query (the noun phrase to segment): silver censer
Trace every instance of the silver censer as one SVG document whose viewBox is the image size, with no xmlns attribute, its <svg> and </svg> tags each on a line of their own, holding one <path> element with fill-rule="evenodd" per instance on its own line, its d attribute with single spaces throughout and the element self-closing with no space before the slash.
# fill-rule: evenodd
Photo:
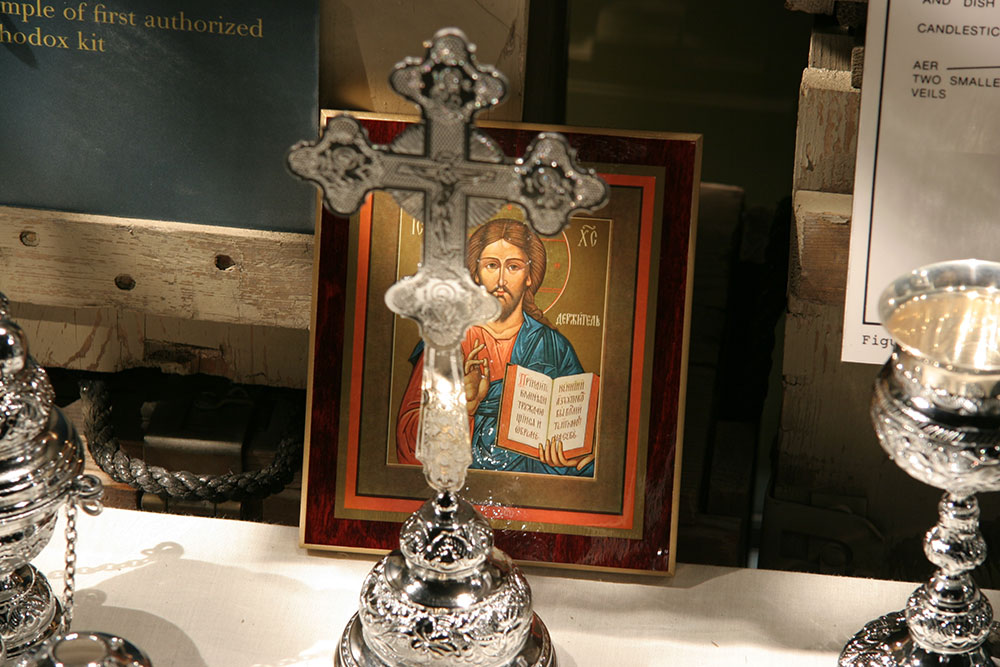
<svg viewBox="0 0 1000 667">
<path fill-rule="evenodd" d="M 420 427 L 416 452 L 435 495 L 402 525 L 399 548 L 376 565 L 363 584 L 359 610 L 344 631 L 335 662 L 342 667 L 449 665 L 530 667 L 555 665 L 554 653 L 545 627 L 533 612 L 527 581 L 506 555 L 494 548 L 491 526 L 471 504 L 459 497 L 472 457 L 460 343 L 468 327 L 500 315 L 498 300 L 472 281 L 464 261 L 468 229 L 488 218 L 507 201 L 521 205 L 537 232 L 551 234 L 560 230 L 574 211 L 597 209 L 607 198 L 607 186 L 589 170 L 579 167 L 563 137 L 548 132 L 537 136 L 522 159 L 511 161 L 473 122 L 476 113 L 498 104 L 506 94 L 506 83 L 499 71 L 476 63 L 473 47 L 460 30 L 444 28 L 425 44 L 427 56 L 399 62 L 389 79 L 394 90 L 419 105 L 423 119 L 400 134 L 389 146 L 373 146 L 358 121 L 344 114 L 330 120 L 319 143 L 300 143 L 289 152 L 289 169 L 323 188 L 327 207 L 343 216 L 355 212 L 369 191 L 388 189 L 403 209 L 425 223 L 423 254 L 419 272 L 394 284 L 385 295 L 390 310 L 417 321 L 425 344 Z"/>
<path fill-rule="evenodd" d="M 29 355 L 23 331 L 9 318 L 7 299 L 0 293 L 0 637 L 8 662 L 29 651 L 50 637 L 67 630 L 71 619 L 75 568 L 75 518 L 78 505 L 91 515 L 100 512 L 101 483 L 94 476 L 82 474 L 84 461 L 82 444 L 73 426 L 53 403 L 54 393 L 45 373 Z M 30 564 L 51 539 L 62 506 L 67 506 L 67 539 L 65 605 L 57 599 L 45 577 Z"/>
<path fill-rule="evenodd" d="M 993 621 L 992 607 L 969 574 L 986 560 L 986 546 L 979 529 L 978 492 L 1000 490 L 1000 264 L 973 260 L 931 264 L 897 280 L 884 291 L 879 304 L 880 318 L 897 343 L 876 382 L 871 414 L 880 443 L 895 463 L 916 479 L 945 491 L 939 504 L 940 520 L 926 535 L 923 551 L 937 569 L 931 579 L 911 594 L 903 611 L 888 614 L 868 624 L 848 642 L 840 657 L 840 667 L 878 666 L 993 667 L 1000 663 L 1000 625 Z"/>
</svg>

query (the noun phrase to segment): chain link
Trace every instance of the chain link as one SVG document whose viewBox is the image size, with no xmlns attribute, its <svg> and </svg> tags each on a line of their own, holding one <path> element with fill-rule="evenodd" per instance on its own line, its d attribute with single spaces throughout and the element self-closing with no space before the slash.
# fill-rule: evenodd
<svg viewBox="0 0 1000 667">
<path fill-rule="evenodd" d="M 77 498 L 71 494 L 66 504 L 66 521 L 65 536 L 66 542 L 65 565 L 64 594 L 64 610 L 61 630 L 62 634 L 69 632 L 73 616 L 75 598 L 76 550 L 78 535 L 76 527 L 77 511 Z"/>
</svg>

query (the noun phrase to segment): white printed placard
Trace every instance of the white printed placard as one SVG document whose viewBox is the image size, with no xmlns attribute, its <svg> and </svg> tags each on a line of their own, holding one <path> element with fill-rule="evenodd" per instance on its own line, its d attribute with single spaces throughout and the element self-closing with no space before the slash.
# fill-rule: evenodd
<svg viewBox="0 0 1000 667">
<path fill-rule="evenodd" d="M 849 362 L 884 363 L 893 344 L 877 313 L 881 290 L 900 275 L 932 262 L 970 258 L 1000 261 L 1000 8 L 995 0 L 869 0 L 869 4 L 852 219 L 842 358 Z"/>
</svg>

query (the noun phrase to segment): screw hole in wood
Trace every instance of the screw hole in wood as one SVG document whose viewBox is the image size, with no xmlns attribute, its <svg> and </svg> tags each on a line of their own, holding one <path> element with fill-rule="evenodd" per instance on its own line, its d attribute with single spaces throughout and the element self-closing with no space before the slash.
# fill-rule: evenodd
<svg viewBox="0 0 1000 667">
<path fill-rule="evenodd" d="M 38 236 L 36 232 L 30 231 L 22 231 L 19 237 L 22 244 L 29 247 L 33 247 L 38 246 L 39 242 Z"/>
<path fill-rule="evenodd" d="M 237 263 L 229 256 L 224 254 L 220 254 L 215 257 L 215 266 L 222 271 L 227 271 L 233 269 Z"/>
<path fill-rule="evenodd" d="M 128 291 L 135 288 L 136 284 L 135 280 L 129 274 L 121 274 L 116 276 L 114 280 L 116 286 L 123 291 Z"/>
</svg>

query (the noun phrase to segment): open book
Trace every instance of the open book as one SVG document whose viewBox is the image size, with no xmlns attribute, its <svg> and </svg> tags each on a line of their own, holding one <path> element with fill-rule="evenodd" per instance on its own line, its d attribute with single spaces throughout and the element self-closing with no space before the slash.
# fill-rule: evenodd
<svg viewBox="0 0 1000 667">
<path fill-rule="evenodd" d="M 599 388 L 599 376 L 593 373 L 582 373 L 552 379 L 541 373 L 510 363 L 505 372 L 496 445 L 538 459 L 538 446 L 550 439 L 562 441 L 564 457 L 571 458 L 593 453 Z"/>
</svg>

